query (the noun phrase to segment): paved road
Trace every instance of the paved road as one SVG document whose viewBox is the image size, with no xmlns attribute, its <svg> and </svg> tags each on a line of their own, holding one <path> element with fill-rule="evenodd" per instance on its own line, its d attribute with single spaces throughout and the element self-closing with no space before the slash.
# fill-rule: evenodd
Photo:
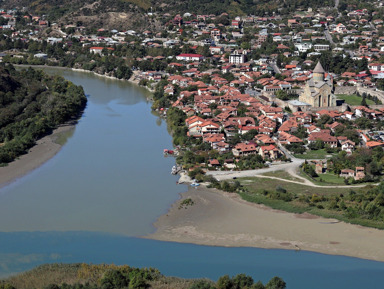
<svg viewBox="0 0 384 289">
<path fill-rule="evenodd" d="M 274 70 L 275 73 L 281 74 L 281 72 L 277 65 L 275 64 L 277 63 L 271 62 L 270 65 Z"/>
<path fill-rule="evenodd" d="M 334 43 L 331 35 L 330 34 L 328 29 L 326 29 L 325 28 L 324 33 L 327 39 L 331 44 L 332 45 L 334 45 Z"/>
<path fill-rule="evenodd" d="M 335 0 L 335 4 L 334 8 L 337 9 L 339 5 L 339 0 Z"/>
<path fill-rule="evenodd" d="M 289 169 L 294 170 L 298 169 L 300 165 L 305 161 L 303 160 L 300 162 L 294 162 L 275 165 L 271 165 L 271 166 L 266 168 L 253 170 L 235 171 L 211 171 L 207 172 L 207 175 L 211 175 L 220 181 L 224 180 L 233 179 L 231 178 L 250 177 L 256 176 L 269 172 L 273 172 L 281 170 L 285 170 Z"/>
</svg>

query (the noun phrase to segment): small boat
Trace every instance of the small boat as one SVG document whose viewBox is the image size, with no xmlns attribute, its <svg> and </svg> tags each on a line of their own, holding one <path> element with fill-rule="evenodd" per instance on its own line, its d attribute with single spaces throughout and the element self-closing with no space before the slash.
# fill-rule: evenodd
<svg viewBox="0 0 384 289">
<path fill-rule="evenodd" d="M 163 153 L 165 156 L 168 155 L 173 155 L 174 153 L 174 151 L 173 150 L 165 149 L 164 148 Z"/>
<path fill-rule="evenodd" d="M 191 186 L 196 187 L 201 185 L 198 183 L 193 182 L 191 185 Z"/>
</svg>

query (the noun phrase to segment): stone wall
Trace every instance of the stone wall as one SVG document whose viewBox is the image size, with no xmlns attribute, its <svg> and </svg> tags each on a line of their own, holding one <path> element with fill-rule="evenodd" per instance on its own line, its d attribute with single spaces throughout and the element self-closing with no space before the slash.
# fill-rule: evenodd
<svg viewBox="0 0 384 289">
<path fill-rule="evenodd" d="M 334 94 L 345 94 L 349 95 L 354 94 L 357 92 L 357 87 L 353 86 L 339 86 L 335 88 Z"/>
<path fill-rule="evenodd" d="M 376 97 L 384 104 L 384 92 L 375 90 L 371 88 L 369 88 L 358 86 L 357 89 L 357 93 L 358 91 L 361 96 L 364 93 L 369 94 Z"/>
<path fill-rule="evenodd" d="M 332 111 L 336 111 L 343 112 L 347 110 L 348 109 L 348 105 L 346 104 L 344 104 L 340 106 L 324 107 L 312 107 L 311 106 L 310 111 L 314 112 L 322 110 Z"/>
</svg>

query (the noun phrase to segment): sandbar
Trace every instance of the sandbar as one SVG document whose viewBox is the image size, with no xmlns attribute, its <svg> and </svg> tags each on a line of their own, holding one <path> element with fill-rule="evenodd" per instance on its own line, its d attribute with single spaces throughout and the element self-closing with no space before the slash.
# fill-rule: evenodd
<svg viewBox="0 0 384 289">
<path fill-rule="evenodd" d="M 14 161 L 3 167 L 0 167 L 0 188 L 5 186 L 11 183 L 17 179 L 27 174 L 35 169 L 39 167 L 58 153 L 63 146 L 56 141 L 63 133 L 66 133 L 74 129 L 75 124 L 71 122 L 60 126 L 56 129 L 50 134 L 36 141 L 36 145 L 29 149 L 28 153 L 21 156 Z"/>
<path fill-rule="evenodd" d="M 232 247 L 256 247 L 260 248 L 302 250 L 328 254 L 349 256 L 379 261 L 384 261 L 384 231 L 372 228 L 349 224 L 331 219 L 327 219 L 309 214 L 296 214 L 275 210 L 262 205 L 246 202 L 237 193 L 228 193 L 202 186 L 196 188 L 191 188 L 186 192 L 181 194 L 181 199 L 174 203 L 167 214 L 160 217 L 154 224 L 156 229 L 155 233 L 143 237 L 149 239 L 206 245 Z M 193 201 L 193 205 L 181 206 L 181 202 L 189 198 Z"/>
</svg>

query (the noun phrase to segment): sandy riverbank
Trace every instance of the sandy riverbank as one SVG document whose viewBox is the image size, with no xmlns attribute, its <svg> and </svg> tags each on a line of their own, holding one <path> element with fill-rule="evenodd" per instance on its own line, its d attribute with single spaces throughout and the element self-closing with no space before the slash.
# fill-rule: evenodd
<svg viewBox="0 0 384 289">
<path fill-rule="evenodd" d="M 27 154 L 21 156 L 17 159 L 11 163 L 4 167 L 0 167 L 0 187 L 3 187 L 21 177 L 27 174 L 33 170 L 39 167 L 58 153 L 62 146 L 62 145 L 57 142 L 58 138 L 64 134 L 74 129 L 75 125 L 73 124 L 64 124 L 58 128 L 53 131 L 53 133 L 38 140 L 35 146 L 31 148 Z"/>
<path fill-rule="evenodd" d="M 207 245 L 220 246 L 272 248 L 313 251 L 327 254 L 342 255 L 380 261 L 384 261 L 384 231 L 350 224 L 306 214 L 295 214 L 274 210 L 261 205 L 245 202 L 237 195 L 203 187 L 199 187 L 182 194 L 182 198 L 173 205 L 167 214 L 162 216 L 155 222 L 156 232 L 144 237 L 150 239 Z M 188 206 L 180 207 L 180 203 L 190 197 L 195 204 Z"/>
</svg>

